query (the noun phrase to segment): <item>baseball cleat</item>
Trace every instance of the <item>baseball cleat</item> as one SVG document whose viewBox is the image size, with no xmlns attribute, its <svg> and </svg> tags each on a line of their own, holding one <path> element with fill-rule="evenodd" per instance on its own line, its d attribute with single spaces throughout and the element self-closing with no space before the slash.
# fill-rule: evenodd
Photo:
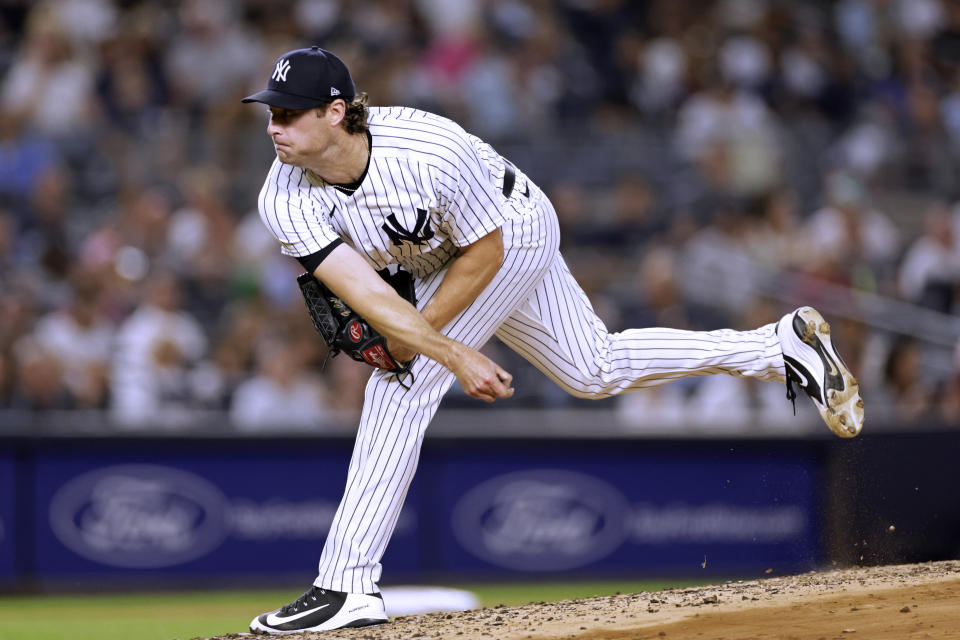
<svg viewBox="0 0 960 640">
<path fill-rule="evenodd" d="M 859 392 L 859 384 L 833 346 L 830 337 L 830 328 L 819 312 L 811 307 L 801 307 L 781 319 L 776 329 L 781 344 L 787 377 L 788 397 L 792 400 L 795 395 L 791 383 L 795 382 L 810 396 L 827 426 L 837 435 L 844 438 L 850 438 L 860 434 L 864 418 L 864 405 Z"/>
<path fill-rule="evenodd" d="M 388 620 L 381 595 L 377 594 L 356 594 L 326 590 L 313 586 L 296 600 L 274 611 L 262 614 L 253 619 L 250 625 L 250 631 L 255 634 L 284 635 L 305 632 L 314 632 L 345 628 L 354 628 L 384 623 Z"/>
</svg>

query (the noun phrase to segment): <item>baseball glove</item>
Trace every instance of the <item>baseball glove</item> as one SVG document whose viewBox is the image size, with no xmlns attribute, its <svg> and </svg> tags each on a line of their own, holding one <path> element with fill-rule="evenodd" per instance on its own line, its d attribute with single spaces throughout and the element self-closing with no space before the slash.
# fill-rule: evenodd
<svg viewBox="0 0 960 640">
<path fill-rule="evenodd" d="M 356 361 L 364 362 L 373 367 L 390 371 L 401 376 L 409 373 L 412 361 L 400 364 L 387 349 L 387 339 L 375 329 L 362 317 L 310 273 L 303 273 L 296 279 L 305 300 L 306 306 L 314 327 L 330 348 L 329 356 L 334 356 L 342 351 Z M 384 270 L 379 273 L 400 295 L 412 304 L 416 304 L 415 293 L 412 276 L 408 272 L 400 271 L 393 275 Z"/>
</svg>

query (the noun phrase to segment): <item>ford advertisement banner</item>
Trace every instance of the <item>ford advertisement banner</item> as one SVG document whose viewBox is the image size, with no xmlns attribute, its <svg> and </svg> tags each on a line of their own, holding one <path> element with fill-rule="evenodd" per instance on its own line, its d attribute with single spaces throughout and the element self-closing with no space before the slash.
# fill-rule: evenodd
<svg viewBox="0 0 960 640">
<path fill-rule="evenodd" d="M 386 583 L 446 576 L 451 579 L 565 575 L 763 575 L 768 568 L 780 573 L 814 569 L 823 557 L 817 534 L 819 469 L 816 457 L 799 452 L 730 452 L 680 446 L 650 447 L 607 440 L 546 448 L 536 442 L 447 441 L 427 447 L 383 563 Z M 106 448 L 39 447 L 30 469 L 33 486 L 32 530 L 17 531 L 31 542 L 29 564 L 40 583 L 88 579 L 215 581 L 262 576 L 311 578 L 340 499 L 352 442 L 292 440 L 263 449 L 250 442 L 203 442 L 156 448 L 144 439 Z M 0 577 L 14 569 L 9 527 L 14 501 L 9 489 L 0 494 Z M 13 465 L 0 459 L 0 489 L 12 486 Z"/>
<path fill-rule="evenodd" d="M 302 574 L 306 579 L 317 562 L 342 492 L 349 450 L 331 454 L 306 454 L 294 451 L 278 456 L 233 452 L 229 455 L 150 457 L 139 455 L 100 457 L 59 455 L 41 458 L 35 463 L 38 505 L 35 514 L 36 547 L 35 567 L 39 575 L 51 578 L 92 574 L 126 577 L 190 574 L 213 578 L 219 575 Z M 393 542 L 391 568 L 401 574 L 419 568 L 417 518 L 409 509 L 401 515 Z"/>
<path fill-rule="evenodd" d="M 816 474 L 810 461 L 801 459 L 737 456 L 722 459 L 683 453 L 622 456 L 611 452 L 545 460 L 535 461 L 516 456 L 497 455 L 484 460 L 475 454 L 447 459 L 438 484 L 443 487 L 443 503 L 451 505 L 448 535 L 440 536 L 440 566 L 454 566 L 467 571 L 562 572 L 574 570 L 598 573 L 631 570 L 649 574 L 698 573 L 758 575 L 774 568 L 779 573 L 815 568 L 820 558 L 817 536 Z"/>
</svg>

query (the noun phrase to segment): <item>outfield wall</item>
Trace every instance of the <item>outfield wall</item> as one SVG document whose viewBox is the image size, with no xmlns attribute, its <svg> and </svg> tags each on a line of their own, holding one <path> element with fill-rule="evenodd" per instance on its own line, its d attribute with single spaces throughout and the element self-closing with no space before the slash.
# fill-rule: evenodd
<svg viewBox="0 0 960 640">
<path fill-rule="evenodd" d="M 417 475 L 384 562 L 384 583 L 436 580 L 676 576 L 747 577 L 801 572 L 830 565 L 957 557 L 960 546 L 960 468 L 951 461 L 960 449 L 960 433 L 941 432 L 917 436 L 882 435 L 854 440 L 699 440 L 580 438 L 427 438 Z M 121 584 L 136 586 L 298 583 L 311 576 L 325 535 L 336 512 L 352 441 L 345 438 L 264 438 L 234 437 L 10 438 L 0 441 L 0 584 L 7 588 L 79 588 Z"/>
</svg>

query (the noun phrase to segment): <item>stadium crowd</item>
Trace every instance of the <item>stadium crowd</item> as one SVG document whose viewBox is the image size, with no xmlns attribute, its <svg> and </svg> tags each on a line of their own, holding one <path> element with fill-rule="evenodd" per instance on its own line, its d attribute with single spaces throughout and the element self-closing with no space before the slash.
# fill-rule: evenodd
<svg viewBox="0 0 960 640">
<path fill-rule="evenodd" d="M 917 308 L 951 327 L 960 305 L 960 0 L 457 0 L 183 0 L 0 0 L 0 409 L 37 413 L 65 409 L 107 410 L 117 428 L 190 424 L 205 410 L 228 412 L 237 429 L 318 428 L 326 415 L 358 410 L 367 369 L 342 357 L 329 359 L 308 321 L 295 282 L 299 265 L 283 255 L 258 218 L 255 200 L 272 155 L 263 108 L 240 104 L 239 98 L 261 88 L 279 52 L 318 43 L 343 57 L 373 104 L 407 104 L 451 116 L 513 160 L 549 193 L 560 215 L 567 261 L 611 329 L 658 325 L 699 329 L 757 326 L 804 302 L 816 303 L 834 320 L 837 340 L 861 380 L 871 415 L 911 425 L 926 421 L 960 425 L 960 352 L 953 342 L 908 331 Z M 792 411 L 782 388 L 714 375 L 620 398 L 615 405 L 625 425 L 776 421 Z M 518 378 L 512 407 L 601 406 L 569 398 L 518 357 L 494 342 L 488 352 Z M 885 302 L 880 317 L 856 304 L 867 293 Z M 444 406 L 477 406 L 454 391 Z"/>
</svg>

